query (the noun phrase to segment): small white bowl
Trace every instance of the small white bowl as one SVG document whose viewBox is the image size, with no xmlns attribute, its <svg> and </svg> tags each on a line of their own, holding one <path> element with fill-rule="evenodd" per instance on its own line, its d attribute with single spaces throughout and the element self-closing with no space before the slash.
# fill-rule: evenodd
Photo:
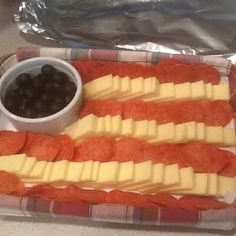
<svg viewBox="0 0 236 236">
<path fill-rule="evenodd" d="M 40 133 L 53 134 L 58 133 L 63 131 L 65 127 L 74 122 L 78 119 L 79 115 L 79 111 L 82 101 L 82 84 L 81 79 L 79 74 L 73 66 L 66 62 L 62 60 L 54 58 L 46 57 L 39 57 L 35 58 L 29 59 L 19 63 L 15 66 L 10 69 L 4 74 L 0 80 L 0 109 L 8 118 L 16 128 L 16 129 L 20 130 L 36 132 Z M 7 110 L 3 104 L 2 100 L 9 85 L 13 83 L 17 76 L 22 73 L 28 73 L 32 75 L 36 75 L 40 72 L 41 68 L 44 64 L 49 64 L 53 66 L 58 70 L 66 73 L 69 77 L 75 84 L 77 88 L 74 97 L 68 105 L 58 112 L 52 115 L 46 117 L 33 119 L 21 117 L 14 114 Z"/>
</svg>

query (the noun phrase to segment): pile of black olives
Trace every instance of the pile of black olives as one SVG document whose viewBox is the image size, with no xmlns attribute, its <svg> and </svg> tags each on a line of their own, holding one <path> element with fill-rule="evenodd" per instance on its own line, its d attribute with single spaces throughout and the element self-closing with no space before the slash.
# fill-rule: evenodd
<svg viewBox="0 0 236 236">
<path fill-rule="evenodd" d="M 71 81 L 67 74 L 59 71 L 51 65 L 47 64 L 41 67 L 41 73 L 37 74 L 36 76 L 32 76 L 27 73 L 23 73 L 18 76 L 13 84 L 10 85 L 5 94 L 4 100 L 4 104 L 6 108 L 15 115 L 27 118 L 40 118 L 48 116 L 56 113 L 61 110 L 72 100 L 74 96 L 76 91 L 76 87 L 75 83 Z"/>
</svg>

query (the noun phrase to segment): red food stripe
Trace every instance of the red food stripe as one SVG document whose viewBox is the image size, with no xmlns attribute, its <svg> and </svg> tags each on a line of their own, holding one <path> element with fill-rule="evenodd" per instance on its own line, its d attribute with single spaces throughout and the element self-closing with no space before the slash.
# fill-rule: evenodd
<svg viewBox="0 0 236 236">
<path fill-rule="evenodd" d="M 235 155 L 228 151 L 219 149 L 216 147 L 196 142 L 193 142 L 185 144 L 150 144 L 145 141 L 129 137 L 122 137 L 118 140 L 113 140 L 108 137 L 91 137 L 84 140 L 76 150 L 73 161 L 86 161 L 90 160 L 103 162 L 108 161 L 116 161 L 120 162 L 133 161 L 136 163 L 150 160 L 156 163 L 162 163 L 166 165 L 173 164 L 177 164 L 181 167 L 191 166 L 195 172 L 219 173 L 228 176 L 236 175 L 235 169 L 228 164 L 234 162 Z"/>
<path fill-rule="evenodd" d="M 170 102 L 166 102 L 157 104 L 146 102 L 139 100 L 132 100 L 134 101 L 125 102 L 124 104 L 123 119 L 127 119 L 130 118 L 136 120 L 156 120 L 158 124 L 173 122 L 176 124 L 182 123 L 190 121 L 203 122 L 207 125 L 213 125 L 224 126 L 228 124 L 231 120 L 233 116 L 232 108 L 228 102 L 224 101 L 192 101 Z"/>
<path fill-rule="evenodd" d="M 130 118 L 136 120 L 156 120 L 158 124 L 162 124 L 170 122 L 175 122 L 173 123 L 178 124 L 190 121 L 203 122 L 207 125 L 211 125 L 224 126 L 228 124 L 231 120 L 233 116 L 232 108 L 227 101 L 192 101 L 170 102 L 156 103 L 145 102 L 141 100 L 134 100 L 123 103 L 115 100 L 92 100 L 84 103 L 84 104 L 80 112 L 80 119 L 90 114 L 93 114 L 99 117 L 110 115 L 112 116 L 119 115 L 124 119 Z"/>
<path fill-rule="evenodd" d="M 148 194 L 143 195 L 136 193 L 120 191 L 121 190 L 115 190 L 107 192 L 100 190 L 87 190 L 83 189 L 73 186 L 68 186 L 65 188 L 57 188 L 51 185 L 37 185 L 32 187 L 25 190 L 22 190 L 20 196 L 27 197 L 31 197 L 38 198 L 46 200 L 51 200 L 64 201 L 77 202 L 102 203 L 107 203 L 120 204 L 130 206 L 140 207 L 155 208 L 162 207 L 179 208 L 195 210 L 196 209 L 204 210 L 211 209 L 222 209 L 228 207 L 229 205 L 225 203 L 217 201 L 217 200 L 211 197 L 185 196 L 178 200 L 169 194 L 165 193 L 161 193 L 152 195 Z"/>
<path fill-rule="evenodd" d="M 215 84 L 219 83 L 220 79 L 220 73 L 212 66 L 202 63 L 190 65 L 186 64 L 174 59 L 166 59 L 155 65 L 145 65 L 133 63 L 128 63 L 124 62 L 118 63 L 111 63 L 113 62 L 106 63 L 98 61 L 89 60 L 79 61 L 73 62 L 72 64 L 80 73 L 84 84 L 94 79 L 101 77 L 105 75 L 111 74 L 115 76 L 117 75 L 121 77 L 128 76 L 132 79 L 136 78 L 141 76 L 145 78 L 150 77 L 155 77 L 162 83 L 171 82 L 178 83 L 198 81 L 202 80 L 207 83 L 211 83 Z"/>
<path fill-rule="evenodd" d="M 147 160 L 151 160 L 155 163 L 162 163 L 166 165 L 173 164 L 177 164 L 181 167 L 189 166 L 193 168 L 195 172 L 219 173 L 220 175 L 229 176 L 236 176 L 236 167 L 235 155 L 228 151 L 219 149 L 215 147 L 196 142 L 193 142 L 185 144 L 169 144 L 167 143 L 155 145 L 132 137 L 123 137 L 118 140 L 113 140 L 112 138 L 103 136 L 97 137 L 90 137 L 84 140 L 74 153 L 73 141 L 66 135 L 61 135 L 54 137 L 39 134 L 27 133 L 27 139 L 24 151 L 26 155 L 35 157 L 39 160 L 54 161 L 62 160 L 85 161 L 91 160 L 103 162 L 110 161 L 116 161 L 123 162 L 127 161 L 142 162 Z"/>
<path fill-rule="evenodd" d="M 72 139 L 67 135 L 59 135 L 55 137 L 60 144 L 60 150 L 55 159 L 55 161 L 65 160 L 72 161 L 72 160 L 74 156 L 74 144 Z"/>
<path fill-rule="evenodd" d="M 25 144 L 26 134 L 25 132 L 4 131 L 3 131 L 0 131 L 0 155 L 12 155 L 16 154 L 22 149 Z"/>
<path fill-rule="evenodd" d="M 54 137 L 46 135 L 28 133 L 27 136 L 27 140 L 29 137 L 29 141 L 26 141 L 26 145 L 25 150 L 26 155 L 29 156 L 35 157 L 39 160 L 52 161 L 55 159 L 61 148 L 59 141 Z"/>
</svg>

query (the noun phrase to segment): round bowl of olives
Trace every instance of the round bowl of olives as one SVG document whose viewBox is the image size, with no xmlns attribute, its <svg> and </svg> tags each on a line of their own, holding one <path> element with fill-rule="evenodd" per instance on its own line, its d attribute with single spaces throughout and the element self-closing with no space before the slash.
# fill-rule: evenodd
<svg viewBox="0 0 236 236">
<path fill-rule="evenodd" d="M 51 134 L 63 131 L 65 127 L 78 119 L 79 111 L 82 101 L 82 82 L 79 74 L 73 66 L 63 60 L 49 57 L 39 57 L 37 58 L 28 59 L 18 64 L 7 71 L 0 80 L 0 109 L 10 120 L 17 129 L 21 130 L 46 133 Z"/>
</svg>

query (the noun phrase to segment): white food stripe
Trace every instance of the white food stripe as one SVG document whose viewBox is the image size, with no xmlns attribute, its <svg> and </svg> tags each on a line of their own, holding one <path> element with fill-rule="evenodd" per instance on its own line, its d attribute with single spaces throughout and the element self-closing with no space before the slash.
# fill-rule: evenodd
<svg viewBox="0 0 236 236">
<path fill-rule="evenodd" d="M 15 174 L 21 178 L 27 186 L 42 183 L 50 183 L 56 186 L 67 186 L 73 184 L 77 186 L 95 189 L 118 189 L 128 191 L 132 191 L 140 193 L 151 193 L 167 192 L 173 194 L 183 194 L 198 195 L 220 197 L 226 197 L 236 192 L 235 178 L 231 177 L 220 176 L 216 174 L 202 173 L 195 173 L 191 167 L 180 168 L 177 164 L 166 165 L 162 164 L 155 164 L 151 160 L 137 163 L 131 161 L 122 163 L 115 161 L 103 162 L 95 161 L 71 162 L 64 160 L 53 162 L 48 162 L 40 169 L 36 167 L 40 161 L 34 162 L 31 172 L 24 166 L 28 166 L 29 161 L 32 162 L 32 157 L 28 157 L 23 154 L 16 154 L 18 155 L 1 156 L 0 169 Z M 24 163 L 17 169 L 11 167 L 12 161 L 16 162 L 21 159 L 20 163 Z"/>
<path fill-rule="evenodd" d="M 166 83 L 160 84 L 158 80 L 154 77 L 147 78 L 145 79 L 141 77 L 135 79 L 131 79 L 128 77 L 121 78 L 118 76 L 107 75 L 96 79 L 90 82 L 83 86 L 84 96 L 85 100 L 98 99 L 102 100 L 107 99 L 116 99 L 121 101 L 125 101 L 136 98 L 141 99 L 148 102 L 154 102 L 171 101 L 175 100 L 179 101 L 184 100 L 199 100 L 203 99 L 210 100 L 230 100 L 229 84 L 225 83 L 214 85 L 200 81 L 195 82 L 191 83 L 189 82 L 178 84 L 170 83 Z"/>
<path fill-rule="evenodd" d="M 75 123 L 77 124 L 72 125 L 73 129 L 70 128 L 65 130 L 66 134 L 68 134 L 75 142 L 78 146 L 82 140 L 87 137 L 92 136 L 101 136 L 105 135 L 117 138 L 121 136 L 127 136 L 134 137 L 140 139 L 145 140 L 150 143 L 161 143 L 165 142 L 172 143 L 184 143 L 192 141 L 199 141 L 203 142 L 207 144 L 212 144 L 217 145 L 222 147 L 227 146 L 234 146 L 236 142 L 235 131 L 233 128 L 229 128 L 220 126 L 207 126 L 200 122 L 200 123 L 192 121 L 176 125 L 172 122 L 164 124 L 159 125 L 153 121 L 143 120 L 139 121 L 135 121 L 131 119 L 127 119 L 123 120 L 118 116 L 113 117 L 109 115 L 102 117 L 97 117 L 93 115 L 89 115 L 79 120 Z M 149 127 L 155 127 L 150 133 Z"/>
</svg>

